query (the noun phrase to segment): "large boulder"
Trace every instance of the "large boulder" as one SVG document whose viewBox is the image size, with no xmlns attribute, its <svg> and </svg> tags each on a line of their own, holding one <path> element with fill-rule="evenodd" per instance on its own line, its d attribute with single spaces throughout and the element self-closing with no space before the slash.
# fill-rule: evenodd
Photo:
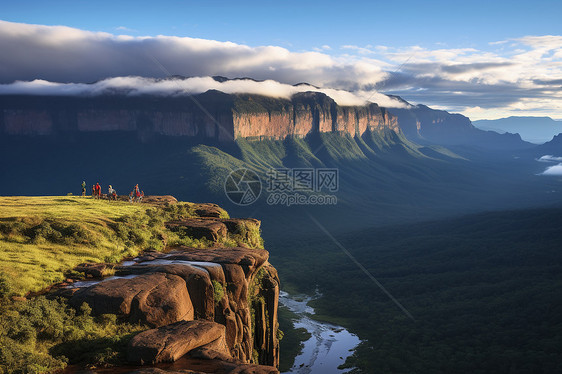
<svg viewBox="0 0 562 374">
<path fill-rule="evenodd" d="M 77 308 L 85 302 L 89 304 L 94 315 L 109 314 L 115 314 L 128 316 L 130 322 L 147 324 L 151 326 L 161 326 L 184 320 L 194 320 L 194 309 L 190 299 L 185 280 L 176 275 L 161 273 L 151 273 L 128 279 L 115 279 L 104 281 L 77 292 L 70 298 L 70 304 Z"/>
<path fill-rule="evenodd" d="M 163 273 L 176 275 L 182 278 L 186 283 L 189 295 L 194 308 L 195 319 L 201 319 L 214 320 L 214 293 L 212 279 L 208 270 L 202 267 L 182 263 L 182 264 L 173 263 L 152 265 L 150 260 L 135 265 L 127 266 L 121 266 L 116 268 L 117 274 L 138 274 Z M 219 265 L 215 266 L 207 266 L 222 269 Z"/>
<path fill-rule="evenodd" d="M 211 241 L 216 242 L 224 240 L 227 234 L 227 228 L 225 224 L 219 221 L 213 219 L 195 218 L 191 218 L 187 219 L 167 222 L 166 227 L 171 230 L 179 233 L 183 235 L 199 239 L 205 238 Z"/>
<path fill-rule="evenodd" d="M 194 208 L 195 212 L 199 217 L 220 218 L 228 217 L 227 212 L 219 206 L 215 204 L 211 203 L 200 203 L 198 204 L 194 204 Z"/>
<path fill-rule="evenodd" d="M 241 266 L 247 278 L 251 275 L 268 260 L 269 255 L 268 251 L 261 249 L 252 249 L 239 247 L 219 248 L 221 247 L 209 248 L 204 250 L 186 247 L 178 247 L 178 249 L 169 253 L 165 259 L 174 260 L 199 261 L 210 262 L 221 264 L 233 264 Z"/>
<path fill-rule="evenodd" d="M 163 362 L 173 362 L 177 360 L 193 349 L 207 345 L 214 342 L 210 347 L 219 350 L 223 354 L 228 354 L 228 350 L 220 348 L 227 346 L 224 341 L 225 331 L 225 326 L 209 321 L 197 320 L 195 321 L 182 321 L 158 328 L 145 331 L 135 336 L 129 343 L 127 354 L 127 358 L 130 363 L 141 364 L 153 364 Z"/>
</svg>

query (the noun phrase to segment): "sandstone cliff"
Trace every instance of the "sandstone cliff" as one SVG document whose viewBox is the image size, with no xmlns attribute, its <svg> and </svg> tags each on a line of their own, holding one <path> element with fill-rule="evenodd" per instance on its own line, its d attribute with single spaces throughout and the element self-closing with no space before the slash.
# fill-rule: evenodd
<svg viewBox="0 0 562 374">
<path fill-rule="evenodd" d="M 398 132 L 398 124 L 395 117 L 386 110 L 375 104 L 355 107 L 341 107 L 325 94 L 309 92 L 296 94 L 289 100 L 253 95 L 229 95 L 216 91 L 209 91 L 203 94 L 193 96 L 173 97 L 138 96 L 132 97 L 122 95 L 81 97 L 0 96 L 0 132 L 8 135 L 67 136 L 79 133 L 118 131 L 133 133 L 142 140 L 148 140 L 154 136 L 195 137 L 215 139 L 222 142 L 228 142 L 240 137 L 283 139 L 288 136 L 303 136 L 315 132 L 342 132 L 361 135 L 368 129 L 372 130 L 391 129 Z"/>
<path fill-rule="evenodd" d="M 389 109 L 399 124 L 401 130 L 408 139 L 420 144 L 437 144 L 446 146 L 467 145 L 472 145 L 484 148 L 499 149 L 509 149 L 526 148 L 532 145 L 523 141 L 519 135 L 507 133 L 501 134 L 491 131 L 484 131 L 477 128 L 472 124 L 469 118 L 460 114 L 452 113 L 441 110 L 435 110 L 423 105 L 412 106 L 408 109 Z"/>
<path fill-rule="evenodd" d="M 106 264 L 83 264 L 75 269 L 98 279 L 109 266 L 114 273 L 113 277 L 72 283 L 56 290 L 55 295 L 67 297 L 70 305 L 79 308 L 85 303 L 90 306 L 92 315 L 115 314 L 127 322 L 144 324 L 150 328 L 134 337 L 129 344 L 126 357 L 130 364 L 151 365 L 174 361 L 187 356 L 190 360 L 183 369 L 192 369 L 191 365 L 198 362 L 197 372 L 277 373 L 279 362 L 278 318 L 277 313 L 280 282 L 276 270 L 268 261 L 269 254 L 251 237 L 259 234 L 260 221 L 253 219 L 220 218 L 222 209 L 212 204 L 199 204 L 194 210 L 196 216 L 166 223 L 167 228 L 181 236 L 212 241 L 213 245 L 207 248 L 174 247 L 162 252 L 147 251 L 141 256 L 117 266 Z M 222 244 L 226 238 L 238 236 L 248 247 L 226 247 Z M 156 201 L 152 196 L 148 202 Z"/>
</svg>

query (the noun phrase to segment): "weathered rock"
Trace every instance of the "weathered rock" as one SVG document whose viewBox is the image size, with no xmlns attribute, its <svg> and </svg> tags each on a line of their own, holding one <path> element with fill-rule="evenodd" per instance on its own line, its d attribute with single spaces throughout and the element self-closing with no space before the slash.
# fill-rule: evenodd
<svg viewBox="0 0 562 374">
<path fill-rule="evenodd" d="M 165 370 L 157 368 L 143 368 L 128 372 L 127 374 L 233 374 L 278 374 L 279 372 L 276 368 L 269 366 L 247 364 L 243 364 L 238 362 L 229 362 L 218 360 L 210 360 L 204 359 L 190 362 L 190 363 L 194 370 L 184 369 Z"/>
<path fill-rule="evenodd" d="M 104 276 L 104 271 L 112 265 L 110 265 L 103 263 L 82 263 L 77 265 L 74 270 L 78 272 L 82 272 L 88 277 L 100 278 Z"/>
<path fill-rule="evenodd" d="M 126 373 L 128 374 L 200 374 L 204 372 L 198 371 L 194 371 L 186 369 L 179 369 L 171 371 L 164 370 L 159 368 L 143 368 L 136 370 L 128 372 Z"/>
<path fill-rule="evenodd" d="M 164 206 L 167 205 L 176 204 L 178 200 L 174 197 L 169 195 L 164 195 L 162 196 L 144 196 L 144 197 L 142 201 L 144 203 L 148 203 L 154 205 L 160 205 Z"/>
<path fill-rule="evenodd" d="M 263 245 L 263 241 L 261 240 L 260 231 L 261 221 L 251 218 L 239 219 L 241 218 L 231 218 L 227 219 L 221 219 L 221 222 L 225 224 L 229 233 L 231 234 L 238 235 L 248 243 L 252 247 L 259 247 Z"/>
<path fill-rule="evenodd" d="M 253 249 L 237 247 L 229 248 L 210 248 L 203 250 L 186 247 L 179 247 L 178 250 L 169 253 L 166 259 L 193 261 L 202 261 L 223 264 L 235 264 L 241 266 L 247 278 L 268 260 L 269 254 L 266 250 L 260 249 Z"/>
<path fill-rule="evenodd" d="M 144 251 L 142 255 L 138 257 L 138 261 L 141 262 L 148 261 L 152 261 L 156 259 L 158 259 L 164 256 L 162 253 L 154 251 L 148 250 L 150 251 Z"/>
<path fill-rule="evenodd" d="M 200 347 L 190 351 L 189 356 L 193 358 L 203 359 L 208 360 L 218 360 L 222 361 L 229 362 L 233 360 L 229 353 L 225 354 L 208 348 Z"/>
<path fill-rule="evenodd" d="M 215 204 L 211 203 L 203 203 L 199 204 L 196 204 L 194 208 L 195 208 L 195 213 L 200 217 L 219 218 L 228 216 L 225 210 L 219 206 Z"/>
<path fill-rule="evenodd" d="M 94 315 L 109 314 L 115 314 L 128 316 L 131 322 L 145 323 L 151 326 L 161 326 L 184 320 L 192 320 L 194 316 L 194 310 L 187 289 L 186 282 L 180 277 L 176 275 L 160 273 L 152 273 L 135 277 L 130 279 L 117 279 L 101 282 L 95 285 L 76 292 L 70 299 L 70 304 L 77 308 L 84 302 L 89 304 Z"/>
<path fill-rule="evenodd" d="M 186 235 L 198 239 L 204 238 L 216 242 L 226 239 L 227 230 L 226 225 L 219 221 L 211 219 L 203 219 L 191 218 L 178 221 L 171 221 L 166 223 L 167 228 L 173 231 L 181 232 Z"/>
<path fill-rule="evenodd" d="M 297 93 L 289 100 L 277 98 L 274 110 L 269 97 L 265 103 L 262 97 L 248 94 L 243 98 L 216 92 L 207 92 L 197 96 L 196 105 L 182 98 L 159 100 L 149 96 L 143 97 L 112 96 L 111 100 L 88 97 L 79 98 L 51 97 L 22 103 L 22 99 L 3 99 L 0 108 L 0 134 L 26 136 L 66 136 L 87 133 L 125 131 L 143 141 L 159 136 L 184 137 L 201 137 L 215 139 L 221 142 L 232 142 L 238 137 L 283 139 L 289 136 L 301 137 L 311 133 L 344 132 L 354 136 L 360 136 L 368 130 L 384 130 L 399 131 L 397 119 L 385 109 L 373 103 L 363 106 L 339 106 L 333 99 L 322 93 L 310 92 Z M 251 112 L 245 108 L 244 101 L 251 102 Z M 59 109 L 71 105 L 72 111 Z M 207 109 L 201 111 L 201 105 Z M 207 114 L 212 112 L 212 118 Z"/>
<path fill-rule="evenodd" d="M 148 330 L 137 335 L 131 340 L 128 347 L 127 356 L 128 361 L 132 363 L 151 364 L 162 362 L 171 362 L 175 361 L 193 349 L 203 346 L 220 339 L 224 341 L 225 327 L 219 324 L 208 321 L 197 320 L 195 321 L 181 321 L 165 326 L 156 329 Z M 219 348 L 220 342 L 215 345 Z"/>
<path fill-rule="evenodd" d="M 210 360 L 218 360 L 230 362 L 234 362 L 235 361 L 232 357 L 229 349 L 226 342 L 223 334 L 221 337 L 207 344 L 192 350 L 189 352 L 189 356 L 194 358 L 198 358 Z"/>
<path fill-rule="evenodd" d="M 229 232 L 236 234 L 245 234 L 245 230 L 249 229 L 251 227 L 259 229 L 261 225 L 261 221 L 251 218 L 231 218 L 227 219 L 222 219 L 221 222 L 225 224 Z"/>
<path fill-rule="evenodd" d="M 136 260 L 134 265 L 116 267 L 116 275 L 138 275 L 135 279 L 107 281 L 85 290 L 80 290 L 72 297 L 73 305 L 78 306 L 88 298 L 96 314 L 107 313 L 116 310 L 120 314 L 128 315 L 131 320 L 138 320 L 147 313 L 140 305 L 149 305 L 158 311 L 175 309 L 167 307 L 164 298 L 173 299 L 184 293 L 193 312 L 183 319 L 199 319 L 203 322 L 213 321 L 222 326 L 223 333 L 219 339 L 210 340 L 198 347 L 191 349 L 192 353 L 182 360 L 202 361 L 191 369 L 202 372 L 231 372 L 241 365 L 256 363 L 274 366 L 278 364 L 279 352 L 277 336 L 277 301 L 279 290 L 279 281 L 275 269 L 267 262 L 268 252 L 261 249 L 215 247 L 202 249 L 179 247 L 169 253 L 147 252 Z M 137 296 L 146 291 L 147 284 L 163 288 L 161 300 L 150 303 Z M 271 367 L 243 366 L 245 372 L 271 372 Z M 171 330 L 158 344 L 166 344 L 179 339 Z M 214 281 L 223 285 L 224 294 L 215 300 Z M 174 278 L 182 287 L 172 285 L 168 287 L 160 286 Z M 175 319 L 168 318 L 166 323 L 176 322 L 179 314 L 174 312 Z M 162 326 L 164 319 L 160 318 L 158 324 L 151 320 L 153 326 Z M 155 348 L 145 349 L 146 354 L 154 355 Z M 157 359 L 153 358 L 143 358 L 147 363 Z M 229 225 L 240 224 L 235 220 L 230 220 Z M 148 281 L 139 281 L 147 277 L 156 277 Z M 258 361 L 254 362 L 256 350 Z M 256 224 L 252 219 L 248 224 Z M 206 221 L 219 221 L 213 218 Z"/>
<path fill-rule="evenodd" d="M 208 271 L 199 267 L 182 264 L 170 264 L 166 265 L 146 266 L 153 272 L 159 272 L 176 275 L 181 277 L 185 280 L 192 304 L 193 304 L 195 317 L 198 319 L 204 319 L 212 321 L 214 318 L 214 294 L 213 285 Z"/>
</svg>

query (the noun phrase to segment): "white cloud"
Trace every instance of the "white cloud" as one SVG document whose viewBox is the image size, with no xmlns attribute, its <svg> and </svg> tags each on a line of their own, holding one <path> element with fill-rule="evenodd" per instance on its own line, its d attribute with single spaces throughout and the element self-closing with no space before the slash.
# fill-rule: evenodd
<svg viewBox="0 0 562 374">
<path fill-rule="evenodd" d="M 135 36 L 86 31 L 68 27 L 33 25 L 0 21 L 0 83 L 41 80 L 55 82 L 87 83 L 114 77 L 166 77 L 168 73 L 192 77 L 220 75 L 232 78 L 241 77 L 275 81 L 289 85 L 304 82 L 328 89 L 352 91 L 354 99 L 377 98 L 382 106 L 388 98 L 374 91 L 376 89 L 402 96 L 407 100 L 469 115 L 473 119 L 497 118 L 515 115 L 549 116 L 560 119 L 562 111 L 562 35 L 528 36 L 487 43 L 484 47 L 458 48 L 411 46 L 404 47 L 373 45 L 345 45 L 335 50 L 326 44 L 311 51 L 296 52 L 277 46 L 252 47 L 237 43 L 173 36 Z M 331 92 L 344 101 L 349 100 L 349 93 Z M 48 83 L 36 84 L 39 89 L 48 90 Z M 151 89 L 159 89 L 163 84 L 153 84 Z M 79 86 L 71 86 L 67 90 L 75 90 Z M 261 85 L 260 90 L 266 91 L 266 85 Z"/>
<path fill-rule="evenodd" d="M 156 60 L 172 74 L 187 76 L 207 76 L 220 75 L 232 77 L 250 77 L 262 80 L 270 79 L 289 84 L 305 82 L 318 86 L 346 89 L 375 84 L 386 78 L 386 73 L 371 61 L 368 69 L 364 69 L 365 62 L 355 59 L 339 59 L 320 52 L 293 52 L 278 46 L 251 47 L 234 43 L 184 37 L 166 36 L 147 37 L 139 36 L 114 35 L 106 33 L 97 33 L 61 26 L 48 26 L 24 24 L 0 21 L 0 83 L 10 83 L 16 80 L 29 81 L 36 79 L 61 82 L 90 82 L 117 76 L 128 76 L 163 77 L 167 75 L 154 60 Z M 328 50 L 330 46 L 324 45 L 321 50 Z"/>
<path fill-rule="evenodd" d="M 552 155 L 544 155 L 538 159 L 538 161 L 543 162 L 562 162 L 562 157 L 556 157 Z"/>
<path fill-rule="evenodd" d="M 562 163 L 557 165 L 548 167 L 541 175 L 554 176 L 562 176 Z"/>
<path fill-rule="evenodd" d="M 312 91 L 324 93 L 332 98 L 341 106 L 363 105 L 369 102 L 374 102 L 385 107 L 396 107 L 405 108 L 405 104 L 380 93 L 367 91 L 351 92 L 342 90 L 317 88 L 309 85 L 302 85 L 294 86 L 270 80 L 257 82 L 249 79 L 239 79 L 220 82 L 210 77 L 195 77 L 184 79 L 158 79 L 133 76 L 108 78 L 92 84 L 76 83 L 56 83 L 43 80 L 23 81 L 0 85 L 0 94 L 17 94 L 60 95 L 66 96 L 77 95 L 98 95 L 106 93 L 117 93 L 129 95 L 141 95 L 145 94 L 160 95 L 180 95 L 197 94 L 212 89 L 231 94 L 247 93 L 288 99 L 296 93 Z"/>
<path fill-rule="evenodd" d="M 119 26 L 114 29 L 118 31 L 131 32 L 138 32 L 138 30 L 132 29 L 125 26 Z"/>
</svg>

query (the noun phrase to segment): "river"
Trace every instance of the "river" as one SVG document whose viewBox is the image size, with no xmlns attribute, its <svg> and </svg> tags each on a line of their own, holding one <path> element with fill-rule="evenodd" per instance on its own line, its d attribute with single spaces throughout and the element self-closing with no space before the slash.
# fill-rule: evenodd
<svg viewBox="0 0 562 374">
<path fill-rule="evenodd" d="M 281 291 L 279 301 L 283 305 L 299 317 L 294 323 L 295 328 L 304 328 L 312 335 L 307 341 L 303 342 L 304 346 L 300 354 L 296 357 L 292 368 L 286 373 L 301 374 L 321 374 L 344 373 L 350 370 L 345 370 L 337 369 L 352 353 L 360 342 L 359 338 L 342 327 L 323 322 L 317 321 L 311 318 L 314 314 L 314 309 L 307 304 L 314 298 L 307 296 L 301 297 L 291 296 L 285 292 Z"/>
</svg>

